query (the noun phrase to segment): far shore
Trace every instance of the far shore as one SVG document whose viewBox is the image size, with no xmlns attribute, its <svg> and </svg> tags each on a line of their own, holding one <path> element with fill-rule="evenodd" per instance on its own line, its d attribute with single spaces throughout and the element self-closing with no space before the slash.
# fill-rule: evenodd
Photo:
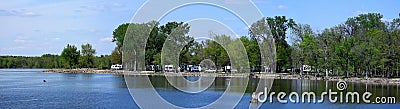
<svg viewBox="0 0 400 109">
<path fill-rule="evenodd" d="M 276 73 L 272 74 L 268 73 L 252 73 L 254 74 L 246 73 L 203 73 L 195 72 L 197 73 L 189 72 L 185 72 L 175 73 L 171 72 L 163 73 L 157 73 L 150 71 L 143 71 L 139 73 L 130 71 L 126 72 L 122 70 L 101 70 L 86 68 L 80 68 L 76 69 L 49 69 L 43 70 L 43 72 L 50 73 L 77 73 L 98 74 L 107 74 L 128 75 L 137 75 L 158 76 L 166 76 L 164 75 L 171 76 L 203 76 L 224 77 L 240 77 L 261 78 L 286 79 L 291 79 L 312 80 L 318 80 L 337 81 L 342 80 L 348 82 L 355 82 L 373 84 L 381 84 L 400 85 L 400 78 L 365 78 L 352 77 L 346 78 L 334 76 L 328 77 L 329 78 L 323 77 L 318 77 L 310 75 L 305 75 L 301 76 L 297 74 L 284 74 Z"/>
<path fill-rule="evenodd" d="M 42 72 L 53 73 L 87 73 L 91 74 L 89 73 L 98 74 L 121 74 L 124 72 L 121 70 L 100 70 L 89 68 L 79 68 L 75 69 L 47 69 L 42 71 Z"/>
</svg>

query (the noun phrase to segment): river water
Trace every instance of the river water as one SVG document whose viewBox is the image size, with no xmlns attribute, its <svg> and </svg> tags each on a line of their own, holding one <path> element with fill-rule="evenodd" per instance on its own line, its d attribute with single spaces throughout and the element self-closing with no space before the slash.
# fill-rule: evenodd
<svg viewBox="0 0 400 109">
<path fill-rule="evenodd" d="M 249 108 L 249 106 L 257 106 L 257 104 L 250 104 L 251 93 L 255 91 L 258 83 L 261 79 L 249 79 L 249 83 L 239 78 L 237 82 L 234 78 L 224 78 L 220 77 L 216 78 L 208 88 L 198 93 L 188 93 L 180 90 L 171 85 L 165 77 L 161 76 L 128 76 L 108 74 L 74 74 L 52 73 L 41 73 L 42 69 L 0 69 L 0 109 L 15 108 L 32 108 L 36 109 L 43 108 L 101 108 L 134 109 L 139 107 L 135 102 L 141 103 L 145 102 L 144 105 L 152 104 L 150 108 L 164 108 L 164 105 L 159 105 L 156 100 L 149 99 L 145 101 L 138 101 L 143 99 L 132 97 L 130 93 L 142 93 L 147 97 L 146 93 L 151 90 L 155 90 L 159 96 L 165 101 L 176 107 L 195 108 L 206 106 L 214 103 L 224 95 L 224 92 L 229 86 L 233 96 L 240 97 L 237 106 L 235 100 L 230 101 L 226 100 L 220 104 L 232 105 L 236 108 Z M 322 109 L 347 109 L 392 108 L 399 108 L 400 104 L 377 104 L 353 103 L 331 103 L 327 100 L 322 103 L 278 103 L 275 97 L 272 103 L 263 103 L 260 108 L 269 108 L 274 109 L 279 108 L 292 109 L 297 108 L 301 109 L 305 108 Z M 274 80 L 271 92 L 285 92 L 288 94 L 291 92 L 315 92 L 319 96 L 321 93 L 330 89 L 337 92 L 336 82 L 326 81 L 302 80 Z M 400 98 L 399 85 L 380 85 L 357 83 L 347 83 L 347 88 L 344 92 L 358 92 L 361 94 L 367 91 L 372 93 L 371 102 L 377 97 L 395 97 L 397 103 L 399 103 Z M 143 78 L 149 78 L 153 87 L 146 87 L 140 84 Z M 180 84 L 180 87 L 187 89 L 198 89 L 200 88 L 185 84 Z M 185 77 L 191 81 L 195 81 L 199 79 L 198 77 Z M 125 78 L 133 79 L 129 81 L 126 85 Z M 127 86 L 137 86 L 128 90 Z M 242 97 L 241 89 L 245 92 Z M 239 87 L 247 85 L 247 88 Z"/>
</svg>

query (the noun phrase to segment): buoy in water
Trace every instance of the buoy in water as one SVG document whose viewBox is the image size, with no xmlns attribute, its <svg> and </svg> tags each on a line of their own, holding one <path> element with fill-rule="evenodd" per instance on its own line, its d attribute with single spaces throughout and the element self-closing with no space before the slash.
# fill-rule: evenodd
<svg viewBox="0 0 400 109">
<path fill-rule="evenodd" d="M 43 80 L 43 82 L 46 82 L 46 80 Z"/>
</svg>

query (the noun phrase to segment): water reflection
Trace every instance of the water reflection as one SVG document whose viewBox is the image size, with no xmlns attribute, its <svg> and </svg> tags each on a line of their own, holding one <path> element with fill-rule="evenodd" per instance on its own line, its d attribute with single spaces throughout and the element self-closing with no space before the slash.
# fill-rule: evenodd
<svg viewBox="0 0 400 109">
<path fill-rule="evenodd" d="M 185 79 L 192 82 L 197 81 L 200 79 L 200 76 L 184 76 Z"/>
<path fill-rule="evenodd" d="M 172 84 L 178 85 L 185 88 L 189 90 L 198 88 L 191 85 L 187 83 L 180 83 L 174 79 L 183 78 L 178 76 L 169 78 L 172 80 L 168 81 L 164 76 L 129 76 L 125 77 L 130 90 L 133 95 L 134 99 L 141 105 L 148 107 L 156 100 L 152 99 L 141 99 L 144 98 L 157 98 L 156 102 L 169 103 L 175 106 L 180 107 L 190 108 L 207 106 L 212 105 L 215 107 L 224 107 L 229 106 L 233 108 L 239 102 L 243 95 L 246 89 L 247 83 L 247 78 L 215 78 L 215 81 L 211 81 L 212 84 L 205 90 L 198 93 L 188 93 L 178 89 L 173 86 L 168 82 L 176 82 Z M 142 81 L 147 81 L 145 77 L 149 77 L 149 81 L 151 82 L 151 86 L 147 84 Z M 161 97 L 162 99 L 158 101 L 157 97 Z M 199 86 L 201 86 L 202 82 L 198 82 Z M 206 78 L 208 77 L 201 77 L 201 80 Z M 190 76 L 185 78 L 191 78 Z M 153 93 L 154 90 L 157 93 Z M 210 81 L 205 81 L 206 83 Z M 229 102 L 228 104 L 225 102 Z"/>
<path fill-rule="evenodd" d="M 254 92 L 259 92 L 264 91 L 264 87 L 272 87 L 269 92 L 285 92 L 287 93 L 296 92 L 300 94 L 304 92 L 314 92 L 318 97 L 324 92 L 329 92 L 329 89 L 333 91 L 342 92 L 346 93 L 347 92 L 357 92 L 361 94 L 367 91 L 373 94 L 371 97 L 373 99 L 376 97 L 381 96 L 386 97 L 391 96 L 399 98 L 399 85 L 374 84 L 363 83 L 347 82 L 347 89 L 343 91 L 339 91 L 336 85 L 337 81 L 313 80 L 302 80 L 282 79 L 276 80 L 265 78 L 250 78 L 248 82 L 243 79 L 239 79 L 233 83 L 232 83 L 231 79 L 238 79 L 235 78 L 218 77 L 207 90 L 196 94 L 202 94 L 205 92 L 211 91 L 218 92 L 225 92 L 227 88 L 230 84 L 230 91 L 235 92 L 241 92 L 240 86 L 244 86 L 248 83 L 245 93 L 250 94 Z M 167 91 L 181 91 L 169 84 L 165 77 L 159 76 L 150 76 L 150 80 L 152 84 L 158 91 L 162 89 L 170 89 Z M 186 87 L 187 89 L 196 88 L 188 84 L 180 83 L 176 83 L 182 87 Z M 142 82 L 136 82 L 135 85 L 140 88 L 153 88 L 148 86 L 140 84 Z M 142 81 L 140 77 L 135 80 L 138 81 Z M 273 82 L 272 86 L 268 85 L 272 82 Z M 193 78 L 191 77 L 184 77 L 187 78 Z M 400 99 L 395 99 L 398 101 Z"/>
<path fill-rule="evenodd" d="M 25 69 L 0 69 L 0 109 L 19 108 L 63 108 L 120 108 L 126 109 L 133 108 L 137 108 L 131 97 L 126 87 L 124 78 L 118 75 L 104 74 L 74 74 L 52 73 L 42 73 L 41 70 L 31 69 L 23 70 Z M 48 82 L 43 82 L 44 79 Z"/>
<path fill-rule="evenodd" d="M 210 87 L 206 90 L 199 93 L 187 93 L 180 91 L 172 86 L 164 76 L 131 76 L 104 74 L 73 74 L 51 73 L 41 73 L 40 70 L 6 70 L 2 69 L 0 72 L 0 108 L 24 108 L 28 107 L 39 108 L 130 108 L 137 108 L 135 102 L 144 103 L 139 101 L 133 101 L 130 94 L 133 93 L 140 95 L 144 101 L 153 108 L 168 108 L 164 104 L 160 104 L 164 100 L 176 106 L 194 108 L 215 104 L 228 108 L 236 102 L 235 98 L 242 98 L 235 108 L 247 108 L 250 106 L 251 94 L 267 86 L 269 82 L 273 81 L 271 91 L 277 92 L 282 91 L 287 93 L 294 91 L 300 93 L 308 91 L 314 92 L 318 95 L 330 89 L 334 91 L 338 91 L 336 88 L 336 82 L 332 81 L 310 80 L 274 80 L 266 78 L 231 78 L 221 77 L 215 78 Z M 329 107 L 330 108 L 391 108 L 398 107 L 400 104 L 361 104 L 330 103 L 326 101 L 324 103 L 316 104 L 282 104 L 278 103 L 264 104 L 260 108 L 314 108 L 316 109 Z M 371 101 L 375 97 L 382 96 L 386 97 L 391 96 L 395 97 L 399 102 L 399 85 L 356 83 L 349 82 L 347 89 L 343 92 L 348 92 L 353 91 L 361 93 L 368 91 L 372 93 Z M 160 102 L 150 98 L 155 97 L 148 93 L 152 90 L 156 91 L 156 97 L 163 98 Z M 227 94 L 224 102 L 215 102 L 220 99 L 224 94 Z M 194 86 L 181 83 L 182 87 L 193 88 Z M 126 86 L 134 86 L 134 89 L 128 91 Z M 196 77 L 184 77 L 191 79 L 195 80 Z M 245 89 L 245 95 L 240 94 Z M 149 81 L 150 86 L 144 82 Z M 46 83 L 42 82 L 45 78 Z"/>
</svg>

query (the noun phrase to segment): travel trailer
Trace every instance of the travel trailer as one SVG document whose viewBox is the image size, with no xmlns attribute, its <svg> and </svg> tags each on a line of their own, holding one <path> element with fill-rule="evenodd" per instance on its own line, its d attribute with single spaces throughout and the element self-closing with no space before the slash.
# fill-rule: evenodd
<svg viewBox="0 0 400 109">
<path fill-rule="evenodd" d="M 162 71 L 162 66 L 160 65 L 147 65 L 146 67 L 146 71 L 153 71 L 157 72 Z"/>
<path fill-rule="evenodd" d="M 164 67 L 164 71 L 167 72 L 175 72 L 175 69 L 173 65 L 165 65 Z"/>
<path fill-rule="evenodd" d="M 200 66 L 192 66 L 191 71 L 192 72 L 201 72 L 202 71 Z"/>
<path fill-rule="evenodd" d="M 123 66 L 119 64 L 115 64 L 117 65 L 112 65 L 111 68 L 113 70 L 122 70 L 123 68 Z"/>
</svg>

